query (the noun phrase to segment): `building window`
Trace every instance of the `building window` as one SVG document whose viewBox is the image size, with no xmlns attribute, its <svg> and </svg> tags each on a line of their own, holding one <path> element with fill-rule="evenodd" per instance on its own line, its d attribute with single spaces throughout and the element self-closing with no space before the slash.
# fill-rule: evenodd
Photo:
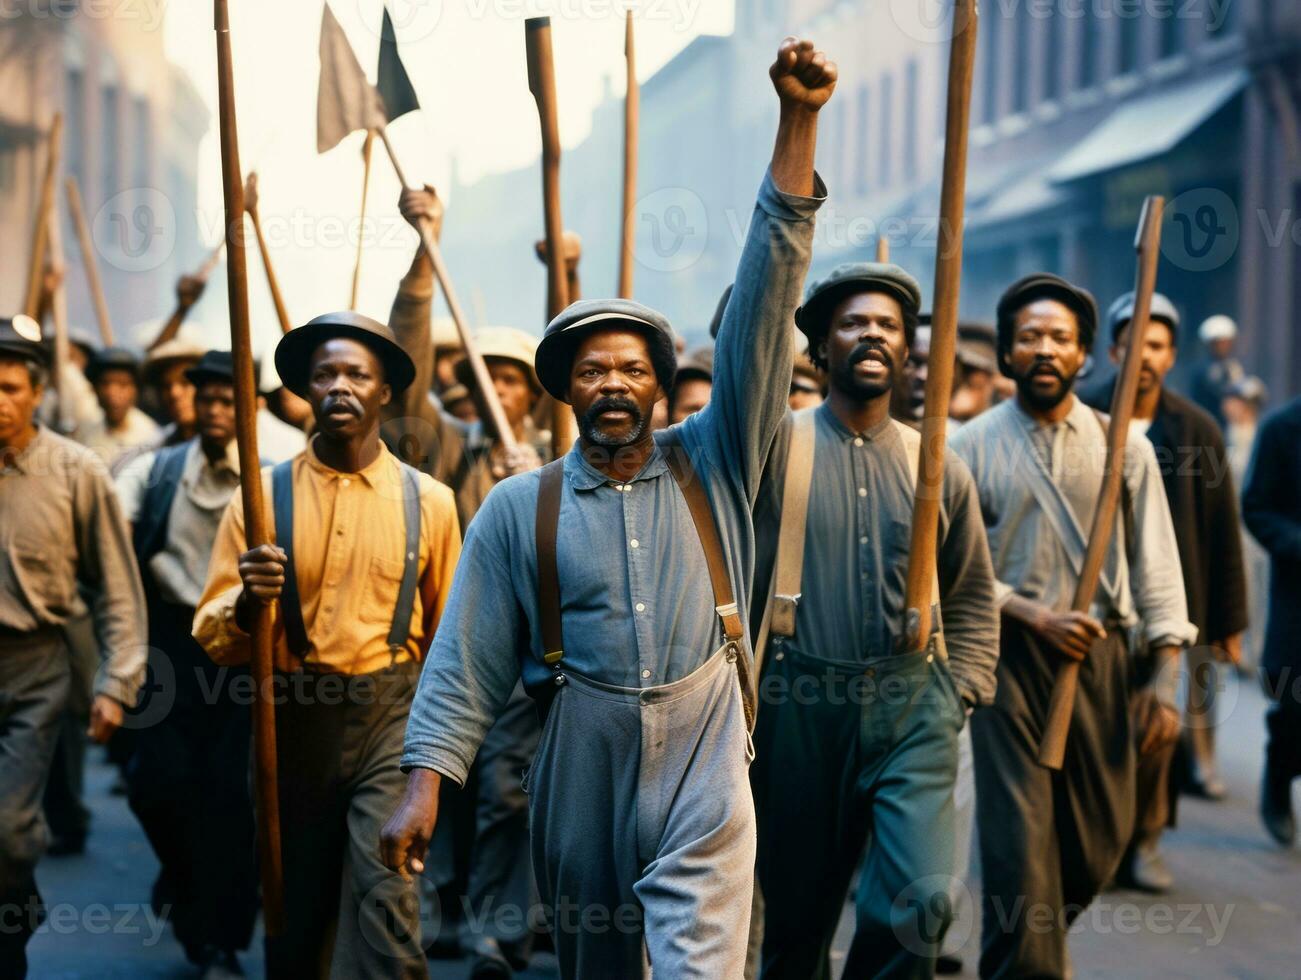
<svg viewBox="0 0 1301 980">
<path fill-rule="evenodd" d="M 120 137 L 117 112 L 118 102 L 118 94 L 116 86 L 108 85 L 103 88 L 101 96 L 102 103 L 101 116 L 99 122 L 102 139 L 101 175 L 104 201 L 110 199 L 121 190 L 118 166 L 118 145 Z"/>
<path fill-rule="evenodd" d="M 1030 67 L 1031 37 L 1031 17 L 1029 4 L 1021 4 L 1016 8 L 1014 28 L 1015 32 L 1013 49 L 1016 54 L 1013 80 L 1012 103 L 1011 108 L 1013 113 L 1024 112 L 1030 105 L 1030 90 L 1032 82 Z"/>
<path fill-rule="evenodd" d="M 1121 12 L 1117 10 L 1119 18 L 1119 73 L 1123 75 L 1133 72 L 1139 67 L 1141 36 L 1142 32 L 1142 20 L 1137 12 Z"/>
<path fill-rule="evenodd" d="M 1055 11 L 1050 11 L 1044 29 L 1045 44 L 1042 59 L 1042 83 L 1043 97 L 1045 101 L 1056 100 L 1060 95 L 1061 59 L 1065 52 L 1070 21 Z"/>
<path fill-rule="evenodd" d="M 64 152 L 68 173 L 77 179 L 79 183 L 84 182 L 84 108 L 83 104 L 84 92 L 84 77 L 81 71 L 75 68 L 68 71 L 66 77 L 66 91 L 64 101 L 65 124 L 63 128 Z"/>
<path fill-rule="evenodd" d="M 133 180 L 134 187 L 147 187 L 150 180 L 149 154 L 153 143 L 150 107 L 144 98 L 135 98 L 133 105 L 133 130 L 132 139 L 135 148 Z"/>
<path fill-rule="evenodd" d="M 869 180 L 870 166 L 869 161 L 870 129 L 869 85 L 862 83 L 859 88 L 857 104 L 857 123 L 855 131 L 856 142 L 853 157 L 855 172 L 855 190 L 858 195 L 864 196 L 870 191 Z"/>
<path fill-rule="evenodd" d="M 880 138 L 879 170 L 880 186 L 887 187 L 893 182 L 892 165 L 893 134 L 892 129 L 892 113 L 893 107 L 892 76 L 886 75 L 881 77 L 880 88 L 880 125 L 879 130 Z"/>
<path fill-rule="evenodd" d="M 905 69 L 904 115 L 903 122 L 903 172 L 906 179 L 916 174 L 917 165 L 918 117 L 918 65 L 915 57 L 907 62 Z"/>
<path fill-rule="evenodd" d="M 1178 11 L 1173 9 L 1161 19 L 1160 34 L 1160 54 L 1162 58 L 1170 57 L 1180 52 L 1183 47 L 1183 21 L 1178 15 Z"/>
<path fill-rule="evenodd" d="M 982 96 L 983 106 L 982 119 L 984 123 L 991 124 L 997 120 L 997 94 L 999 49 L 998 34 L 1000 27 L 1000 17 L 992 16 L 984 20 L 985 39 L 984 44 L 985 49 L 983 60 Z"/>
<path fill-rule="evenodd" d="M 1098 45 L 1100 26 L 1090 7 L 1085 7 L 1080 22 L 1081 45 L 1078 81 L 1078 88 L 1087 89 L 1093 86 L 1097 79 Z"/>
</svg>

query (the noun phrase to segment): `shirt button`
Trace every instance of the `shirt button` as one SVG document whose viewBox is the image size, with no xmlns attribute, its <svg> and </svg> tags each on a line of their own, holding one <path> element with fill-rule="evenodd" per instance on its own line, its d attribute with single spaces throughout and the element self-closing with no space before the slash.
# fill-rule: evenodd
<svg viewBox="0 0 1301 980">
<path fill-rule="evenodd" d="M 864 445 L 864 441 L 861 437 L 857 437 L 853 440 L 853 444 L 857 447 L 860 447 Z"/>
<path fill-rule="evenodd" d="M 865 487 L 861 487 L 856 491 L 860 497 L 866 497 L 867 491 Z"/>
<path fill-rule="evenodd" d="M 648 669 L 642 669 L 641 675 L 643 679 L 648 679 L 651 675 L 651 671 Z"/>
<path fill-rule="evenodd" d="M 343 478 L 341 481 L 342 485 L 346 487 L 350 485 L 350 478 Z"/>
<path fill-rule="evenodd" d="M 645 604 L 640 602 L 635 605 L 636 612 L 644 612 L 646 608 Z"/>
<path fill-rule="evenodd" d="M 865 545 L 868 543 L 868 537 L 865 535 L 859 537 L 859 543 Z"/>
<path fill-rule="evenodd" d="M 630 546 L 634 549 L 639 548 L 640 543 L 639 540 L 634 538 L 630 542 Z"/>
</svg>

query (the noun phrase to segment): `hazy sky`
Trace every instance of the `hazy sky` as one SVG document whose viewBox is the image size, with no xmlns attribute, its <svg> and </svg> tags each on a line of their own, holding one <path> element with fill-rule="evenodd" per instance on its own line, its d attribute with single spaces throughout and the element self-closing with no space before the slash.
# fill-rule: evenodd
<svg viewBox="0 0 1301 980">
<path fill-rule="evenodd" d="M 524 19 L 537 15 L 551 16 L 562 142 L 571 146 L 587 135 L 590 111 L 600 102 L 608 79 L 615 94 L 624 91 L 623 6 L 610 0 L 389 0 L 402 55 L 423 107 L 395 123 L 389 132 L 410 181 L 425 180 L 446 191 L 455 157 L 461 181 L 526 164 L 537 155 L 540 141 L 536 108 L 528 89 L 524 47 Z M 323 156 L 315 152 L 315 121 L 321 0 L 231 0 L 231 34 L 235 67 L 239 135 L 243 168 L 258 171 L 261 189 L 260 212 L 291 318 L 298 324 L 315 314 L 347 306 L 355 251 L 362 176 L 360 132 Z M 189 72 L 214 114 L 211 132 L 200 147 L 199 192 L 200 226 L 211 243 L 220 239 L 221 179 L 216 127 L 215 41 L 209 3 L 169 4 L 166 25 L 168 55 Z M 371 178 L 366 245 L 359 310 L 386 319 L 396 284 L 411 257 L 416 235 L 396 215 L 397 180 L 377 144 Z M 733 0 L 642 0 L 635 6 L 638 75 L 643 80 L 699 34 L 731 31 Z M 381 0 L 331 0 L 331 5 L 369 76 L 374 76 L 382 14 Z M 275 335 L 259 262 L 250 255 L 250 290 L 256 331 L 266 341 Z M 225 299 L 210 292 L 197 313 L 215 344 L 225 330 Z"/>
</svg>

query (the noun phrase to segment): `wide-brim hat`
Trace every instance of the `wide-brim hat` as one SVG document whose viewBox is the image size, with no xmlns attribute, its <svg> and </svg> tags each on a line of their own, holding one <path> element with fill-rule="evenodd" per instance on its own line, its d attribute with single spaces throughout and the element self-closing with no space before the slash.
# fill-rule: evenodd
<svg viewBox="0 0 1301 980">
<path fill-rule="evenodd" d="M 497 326 L 481 328 L 474 335 L 475 347 L 484 359 L 506 360 L 515 363 L 524 370 L 534 391 L 539 393 L 543 390 L 534 366 L 539 339 L 535 336 L 513 327 Z M 474 388 L 473 371 L 468 359 L 457 362 L 454 373 L 459 382 L 469 388 Z"/>
<path fill-rule="evenodd" d="M 49 368 L 52 362 L 52 353 L 43 342 L 40 325 L 32 318 L 22 313 L 10 318 L 0 318 L 0 351 L 19 358 L 32 360 L 44 367 Z"/>
<path fill-rule="evenodd" d="M 881 292 L 894 297 L 903 307 L 905 314 L 914 318 L 918 316 L 922 299 L 920 286 L 914 277 L 894 263 L 852 262 L 836 266 L 824 277 L 811 283 L 806 292 L 804 303 L 795 313 L 795 324 L 808 338 L 812 349 L 827 330 L 829 318 L 836 305 L 849 295 L 866 292 Z"/>
<path fill-rule="evenodd" d="M 395 395 L 402 392 L 413 382 L 416 373 L 414 363 L 404 349 L 398 345 L 391 329 L 386 325 L 363 315 L 348 310 L 321 315 L 284 335 L 275 349 L 275 367 L 286 389 L 306 399 L 311 355 L 322 344 L 333 339 L 351 339 L 368 347 L 383 364 L 386 380 Z"/>
<path fill-rule="evenodd" d="M 624 299 L 581 300 L 572 304 L 548 324 L 535 355 L 536 370 L 543 388 L 556 399 L 568 403 L 570 371 L 577 346 L 584 337 L 601 330 L 634 330 L 646 336 L 657 380 L 665 391 L 671 388 L 676 372 L 677 360 L 672 327 L 663 315 L 635 301 Z"/>
<path fill-rule="evenodd" d="M 1026 276 L 1009 286 L 1000 298 L 997 307 L 997 317 L 1000 324 L 1028 304 L 1042 298 L 1054 299 L 1064 304 L 1075 313 L 1079 322 L 1080 336 L 1095 336 L 1098 323 L 1098 309 L 1096 301 L 1090 292 L 1054 274 L 1041 272 Z"/>
<path fill-rule="evenodd" d="M 147 351 L 142 368 L 142 376 L 146 383 L 152 383 L 165 369 L 173 364 L 187 362 L 197 363 L 208 350 L 207 345 L 201 342 L 193 331 L 183 326 L 177 336 Z"/>
<path fill-rule="evenodd" d="M 85 372 L 86 379 L 95 384 L 108 371 L 122 371 L 128 373 L 137 384 L 140 382 L 141 366 L 139 358 L 131 351 L 122 347 L 113 346 L 103 348 L 95 352 L 88 362 Z"/>
<path fill-rule="evenodd" d="M 197 387 L 207 382 L 213 381 L 234 384 L 233 354 L 229 351 L 211 350 L 206 352 L 196 365 L 185 371 L 185 377 Z"/>
<path fill-rule="evenodd" d="M 1110 306 L 1107 315 L 1110 335 L 1114 344 L 1120 332 L 1133 317 L 1135 301 L 1135 293 L 1131 290 L 1118 297 Z M 1153 292 L 1150 303 L 1149 319 L 1164 321 L 1176 336 L 1180 325 L 1180 317 L 1176 307 L 1165 295 L 1159 292 Z"/>
</svg>

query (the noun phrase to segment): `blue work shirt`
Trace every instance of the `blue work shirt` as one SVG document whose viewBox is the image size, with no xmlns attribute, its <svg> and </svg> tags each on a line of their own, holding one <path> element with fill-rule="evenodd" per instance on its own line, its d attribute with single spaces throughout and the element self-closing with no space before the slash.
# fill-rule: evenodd
<svg viewBox="0 0 1301 980">
<path fill-rule="evenodd" d="M 603 683 L 635 688 L 667 684 L 693 672 L 722 644 L 722 634 L 703 552 L 686 501 L 658 448 L 631 482 L 617 485 L 586 462 L 577 443 L 565 459 L 557 548 L 565 668 Z M 671 430 L 708 492 L 738 604 L 744 619 L 754 565 L 754 535 L 751 513 L 770 445 L 785 413 L 793 359 L 792 320 L 810 259 L 816 212 L 826 194 L 820 179 L 812 198 L 782 193 L 768 174 L 762 184 L 716 346 L 710 405 Z M 430 653 L 409 717 L 402 768 L 429 767 L 463 783 L 479 744 L 522 674 L 526 687 L 548 682 L 553 672 L 542 660 L 535 531 L 538 471 L 507 478 L 491 491 L 469 527 L 449 600 Z M 657 432 L 657 448 L 667 436 Z"/>
</svg>

